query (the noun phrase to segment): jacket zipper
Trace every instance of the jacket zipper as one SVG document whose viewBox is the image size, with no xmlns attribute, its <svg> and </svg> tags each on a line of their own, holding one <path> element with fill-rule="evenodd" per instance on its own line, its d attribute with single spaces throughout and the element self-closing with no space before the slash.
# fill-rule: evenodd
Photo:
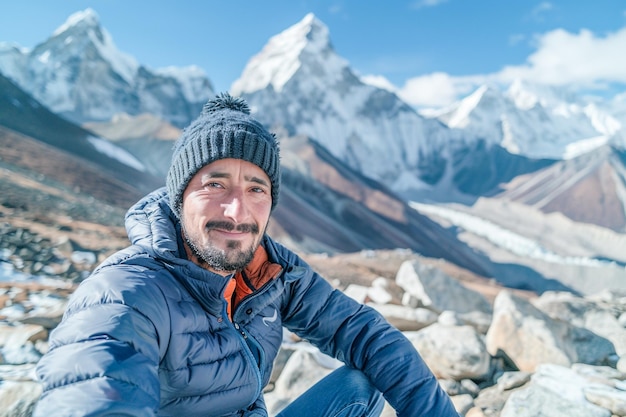
<svg viewBox="0 0 626 417">
<path fill-rule="evenodd" d="M 236 313 L 239 310 L 252 299 L 267 291 L 267 290 L 278 277 L 278 275 L 267 282 L 260 288 L 243 299 L 241 301 L 231 312 L 233 321 L 229 320 L 234 328 L 240 335 L 242 339 L 241 342 L 244 348 L 244 351 L 249 361 L 253 363 L 255 368 L 255 372 L 257 379 L 257 389 L 254 401 L 256 401 L 262 390 L 262 378 L 261 371 L 265 366 L 265 352 L 259 342 L 253 337 L 249 337 L 242 326 L 237 322 L 235 321 Z M 256 349 L 259 353 L 259 359 L 258 364 L 248 344 L 248 341 L 255 346 Z M 226 301 L 224 301 L 224 313 L 226 312 Z M 229 317 L 225 313 L 224 317 Z"/>
<path fill-rule="evenodd" d="M 254 337 L 248 337 L 247 333 L 246 333 L 244 328 L 235 322 L 234 326 L 240 333 L 246 342 L 247 343 L 253 344 L 255 348 L 259 353 L 258 369 L 260 370 L 264 369 L 265 363 L 265 355 L 261 345 Z M 253 362 L 257 363 L 256 358 Z M 260 378 L 260 371 L 259 373 L 259 380 Z M 253 358 L 255 356 L 252 354 Z"/>
<path fill-rule="evenodd" d="M 241 326 L 237 323 L 231 320 L 227 320 L 240 337 L 240 342 L 243 348 L 244 353 L 249 363 L 253 365 L 253 370 L 256 377 L 257 386 L 254 397 L 251 404 L 253 404 L 258 398 L 262 390 L 261 369 L 257 364 L 257 362 L 246 340 L 253 340 L 253 338 L 248 339 L 247 335 Z M 223 308 L 223 316 L 228 318 L 226 301 L 224 301 Z M 262 350 L 259 349 L 261 358 L 260 359 L 259 364 L 264 361 Z M 257 347 L 259 342 L 254 341 Z M 233 313 L 233 319 L 234 317 L 234 311 Z"/>
</svg>

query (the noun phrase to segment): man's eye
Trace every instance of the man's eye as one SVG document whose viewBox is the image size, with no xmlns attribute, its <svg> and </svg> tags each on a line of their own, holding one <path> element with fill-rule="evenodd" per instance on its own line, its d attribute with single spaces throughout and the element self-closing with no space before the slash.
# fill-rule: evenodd
<svg viewBox="0 0 626 417">
<path fill-rule="evenodd" d="M 209 182 L 204 184 L 204 188 L 220 188 L 221 186 L 221 184 L 217 182 Z"/>
</svg>

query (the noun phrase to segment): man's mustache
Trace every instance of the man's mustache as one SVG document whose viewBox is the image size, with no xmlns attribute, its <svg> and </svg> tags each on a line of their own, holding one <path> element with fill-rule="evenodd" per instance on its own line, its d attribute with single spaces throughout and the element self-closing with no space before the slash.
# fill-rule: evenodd
<svg viewBox="0 0 626 417">
<path fill-rule="evenodd" d="M 208 221 L 205 227 L 207 231 L 213 229 L 217 229 L 229 231 L 229 232 L 235 230 L 239 232 L 246 233 L 259 234 L 259 229 L 258 225 L 254 224 L 241 224 L 235 225 L 234 223 L 226 221 Z"/>
</svg>

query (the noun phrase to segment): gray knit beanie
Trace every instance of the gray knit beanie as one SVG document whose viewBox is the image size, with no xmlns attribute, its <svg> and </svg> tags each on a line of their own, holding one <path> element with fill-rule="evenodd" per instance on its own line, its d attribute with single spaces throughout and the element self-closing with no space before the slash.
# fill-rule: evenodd
<svg viewBox="0 0 626 417">
<path fill-rule="evenodd" d="M 259 166 L 268 176 L 271 182 L 272 211 L 278 202 L 280 182 L 280 160 L 278 143 L 275 136 L 264 128 L 258 121 L 251 117 L 249 107 L 243 99 L 233 97 L 226 93 L 222 93 L 206 103 L 199 117 L 188 126 L 174 145 L 171 165 L 168 172 L 166 182 L 169 198 L 169 204 L 176 216 L 180 218 L 180 213 L 183 193 L 189 181 L 203 166 L 220 159 L 232 158 L 245 160 Z"/>
</svg>

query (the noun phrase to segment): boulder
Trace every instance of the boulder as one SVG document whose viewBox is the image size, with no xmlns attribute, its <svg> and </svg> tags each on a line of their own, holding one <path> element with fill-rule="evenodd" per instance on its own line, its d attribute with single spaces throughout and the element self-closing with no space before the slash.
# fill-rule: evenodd
<svg viewBox="0 0 626 417">
<path fill-rule="evenodd" d="M 367 295 L 370 300 L 375 303 L 380 304 L 387 304 L 391 302 L 393 298 L 389 291 L 389 282 L 386 278 L 378 277 L 372 282 L 371 286 L 368 290 Z"/>
<path fill-rule="evenodd" d="M 321 365 L 318 359 L 320 354 L 315 352 L 313 348 L 309 349 L 296 349 L 291 355 L 284 366 L 280 375 L 275 382 L 273 391 L 265 394 L 265 401 L 269 412 L 272 416 L 276 414 L 292 401 L 325 376 L 329 374 L 333 369 Z"/>
<path fill-rule="evenodd" d="M 410 296 L 403 298 L 405 303 L 411 303 L 411 296 L 418 300 L 421 305 L 437 312 L 449 310 L 461 313 L 481 312 L 491 314 L 492 309 L 490 304 L 483 295 L 464 286 L 459 282 L 434 266 L 422 264 L 416 261 L 406 261 L 401 264 L 396 275 L 396 283 Z"/>
<path fill-rule="evenodd" d="M 612 342 L 590 331 L 559 320 L 555 320 L 535 307 L 528 301 L 514 295 L 507 290 L 503 290 L 497 296 L 494 303 L 493 319 L 486 336 L 486 345 L 489 353 L 494 356 L 504 356 L 511 361 L 519 370 L 533 372 L 539 365 L 548 363 L 567 366 L 577 362 L 592 364 L 606 364 L 616 355 Z"/>
<path fill-rule="evenodd" d="M 595 301 L 587 297 L 583 298 L 567 292 L 546 292 L 533 301 L 533 305 L 553 318 L 568 322 L 578 327 L 585 328 L 611 341 L 615 348 L 616 353 L 621 356 L 626 355 L 626 329 L 620 321 L 621 316 L 626 309 L 626 305 L 621 304 L 621 299 L 612 302 L 613 297 L 605 296 L 602 302 Z"/>
<path fill-rule="evenodd" d="M 457 380 L 461 380 L 466 378 L 478 380 L 485 379 L 491 370 L 490 357 L 486 350 L 483 336 L 470 326 L 450 326 L 437 323 L 416 332 L 404 332 L 418 351 L 433 373 L 439 378 L 447 378 Z"/>
<path fill-rule="evenodd" d="M 612 413 L 606 408 L 594 404 L 587 399 L 584 392 L 607 386 L 578 373 L 573 369 L 558 365 L 546 364 L 538 367 L 528 386 L 512 393 L 502 410 L 501 417 L 533 417 L 537 416 L 554 417 L 611 417 Z"/>
</svg>

